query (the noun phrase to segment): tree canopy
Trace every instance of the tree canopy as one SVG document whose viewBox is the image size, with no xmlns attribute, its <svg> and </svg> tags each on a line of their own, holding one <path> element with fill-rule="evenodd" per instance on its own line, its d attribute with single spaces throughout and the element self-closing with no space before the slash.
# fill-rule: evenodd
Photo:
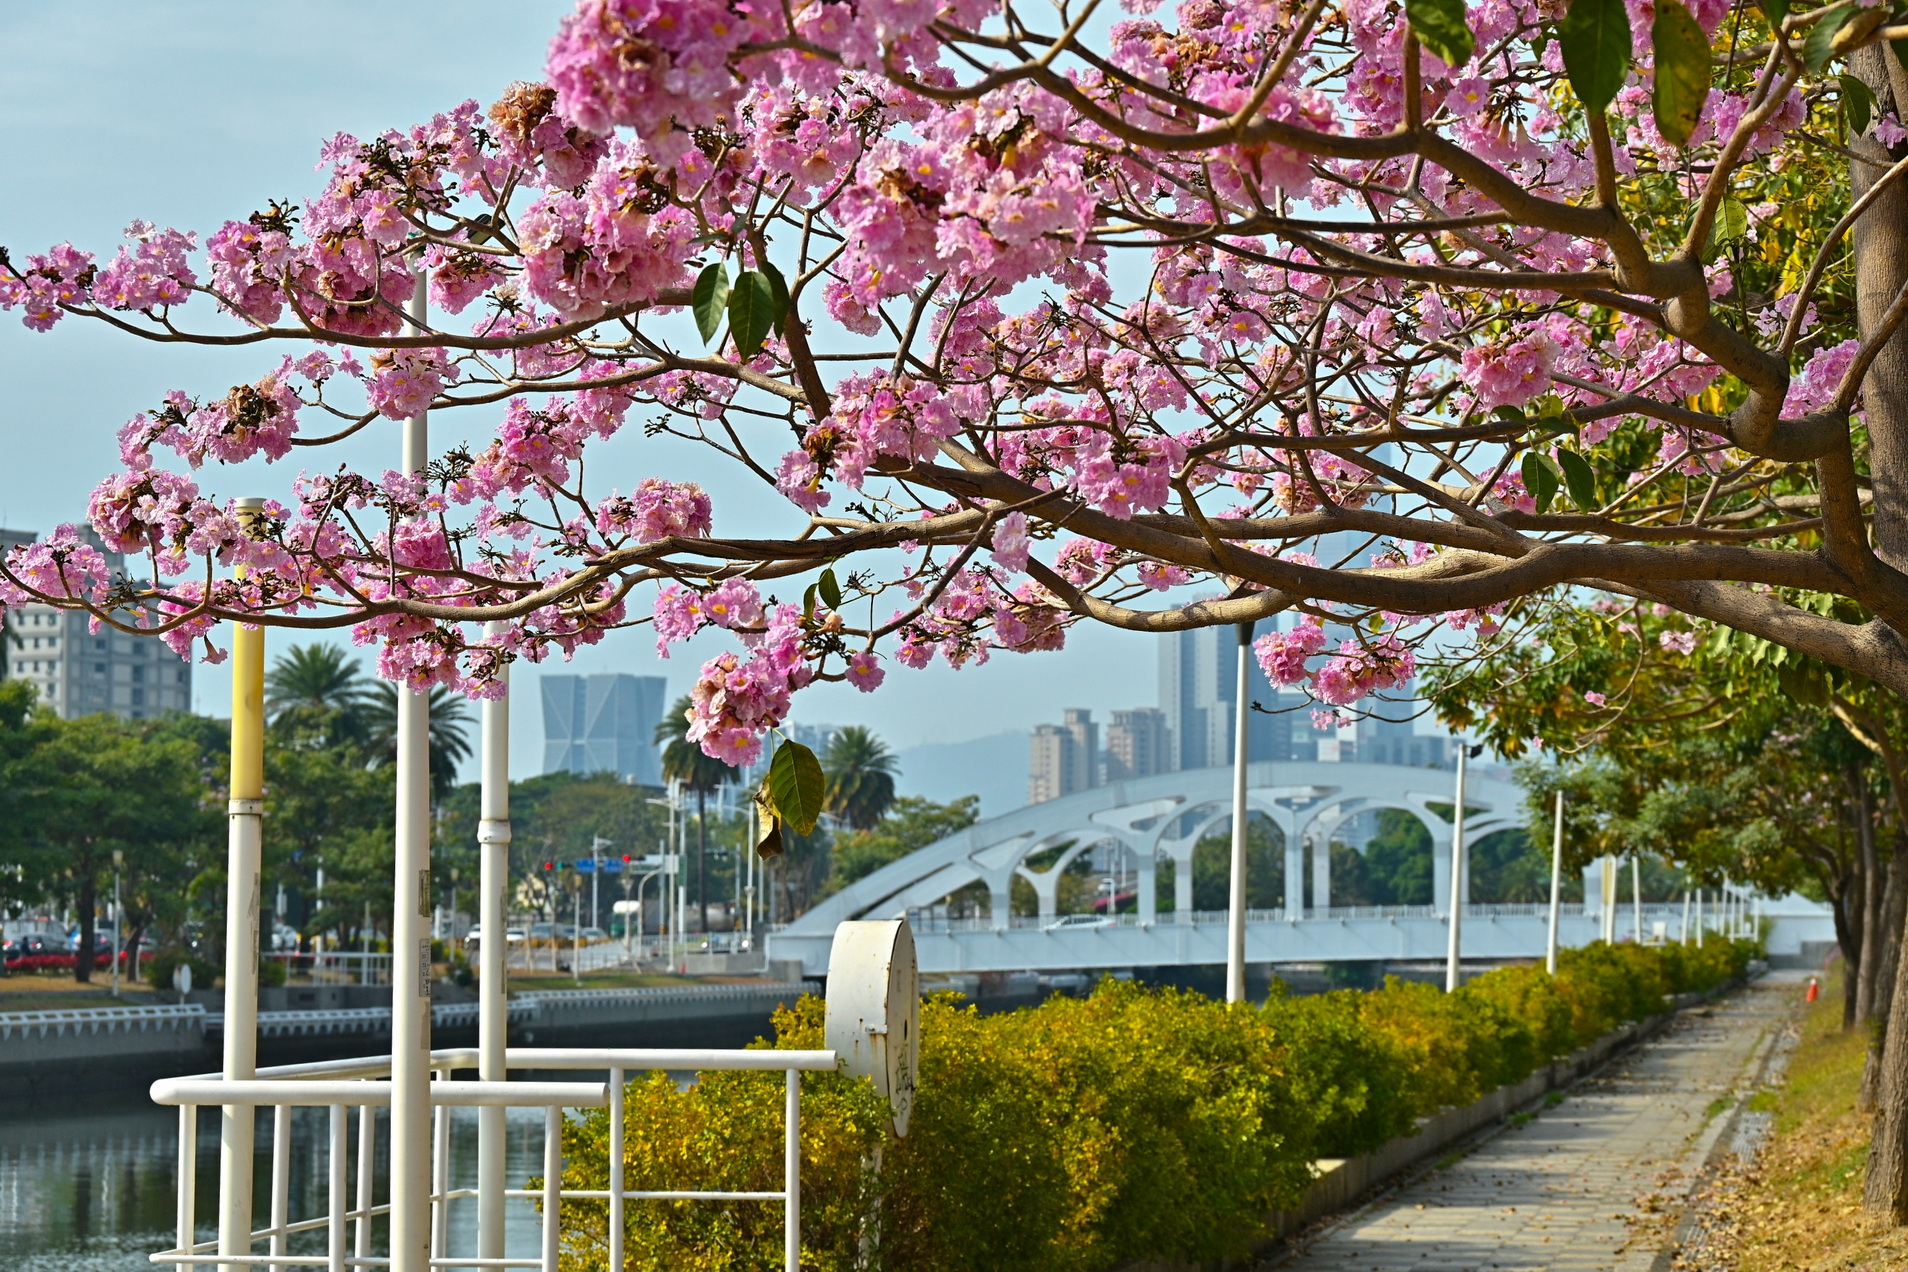
<svg viewBox="0 0 1908 1272">
<path fill-rule="evenodd" d="M 83 319 L 147 341 L 259 347 L 255 381 L 175 389 L 121 429 L 123 467 L 100 482 L 89 516 L 110 547 L 143 558 L 123 580 L 71 535 L 14 550 L 0 572 L 0 604 L 43 599 L 190 647 L 224 618 L 356 630 L 387 679 L 494 693 L 498 668 L 648 623 L 662 648 L 711 626 L 735 638 L 698 676 L 687 740 L 740 764 L 817 678 L 874 690 L 891 668 L 1057 649 L 1080 620 L 1152 633 L 1298 612 L 1296 626 L 1259 639 L 1267 673 L 1335 708 L 1404 683 L 1435 628 L 1489 633 L 1506 602 L 1571 586 L 1646 599 L 1907 690 L 1908 351 L 1894 338 L 1908 311 L 1902 68 L 1883 9 L 1599 0 L 1292 0 L 1128 0 L 1127 11 L 870 0 L 737 10 L 724 0 L 577 0 L 535 82 L 382 134 L 325 143 L 323 187 L 193 233 L 139 222 L 113 255 L 69 244 L 0 257 L 0 303 L 38 331 Z M 314 464 L 245 532 L 212 472 L 356 436 L 376 421 L 478 411 L 477 442 L 438 450 L 401 475 Z M 585 468 L 584 455 L 636 413 L 646 430 L 701 445 L 703 469 Z M 718 472 L 760 490 L 719 509 L 698 481 Z"/>
</svg>

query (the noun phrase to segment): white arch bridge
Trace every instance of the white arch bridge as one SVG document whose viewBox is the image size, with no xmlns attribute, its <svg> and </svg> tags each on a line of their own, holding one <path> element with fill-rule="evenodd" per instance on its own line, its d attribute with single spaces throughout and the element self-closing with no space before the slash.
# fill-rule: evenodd
<svg viewBox="0 0 1908 1272">
<path fill-rule="evenodd" d="M 820 903 L 767 939 L 771 960 L 800 960 L 805 975 L 824 975 L 835 928 L 844 920 L 912 916 L 922 972 L 1049 971 L 1225 963 L 1226 914 L 1191 910 L 1196 844 L 1231 818 L 1232 770 L 1227 767 L 1174 772 L 1095 788 L 988 819 L 895 861 Z M 1257 963 L 1442 960 L 1448 947 L 1452 824 L 1429 805 L 1450 809 L 1455 797 L 1453 772 L 1372 764 L 1265 762 L 1248 765 L 1248 806 L 1278 828 L 1284 845 L 1283 907 L 1248 912 L 1247 961 Z M 1428 907 L 1332 907 L 1329 844 L 1342 825 L 1361 812 L 1402 809 L 1423 823 L 1433 843 L 1433 897 Z M 1057 911 L 1061 876 L 1077 857 L 1102 844 L 1114 847 L 1136 879 L 1137 910 L 1109 920 L 1063 922 Z M 1540 957 L 1545 949 L 1547 905 L 1466 905 L 1462 937 L 1465 958 L 1488 960 Z M 1524 791 L 1510 783 L 1472 776 L 1466 783 L 1466 842 L 1523 824 Z M 1559 937 L 1566 946 L 1590 943 L 1599 935 L 1601 891 L 1586 888 L 1592 904 L 1563 906 Z M 936 918 L 931 910 L 950 894 L 984 884 L 988 918 Z M 1681 906 L 1644 906 L 1643 933 L 1680 934 Z M 1013 916 L 1010 903 L 1015 879 L 1029 884 L 1038 900 L 1037 916 Z M 1175 909 L 1159 910 L 1160 870 L 1173 871 Z M 1631 933 L 1632 906 L 1619 905 L 1619 933 Z M 1305 896 L 1307 854 L 1311 856 L 1310 897 Z"/>
</svg>

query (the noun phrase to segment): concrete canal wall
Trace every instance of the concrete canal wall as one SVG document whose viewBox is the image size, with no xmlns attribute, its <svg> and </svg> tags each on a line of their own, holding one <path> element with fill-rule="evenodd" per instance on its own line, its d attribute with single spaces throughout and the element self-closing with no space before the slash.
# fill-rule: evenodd
<svg viewBox="0 0 1908 1272">
<path fill-rule="evenodd" d="M 0 1014 L 0 1101 L 31 1101 L 70 1093 L 139 1087 L 157 1078 L 218 1069 L 223 1030 L 223 1014 L 192 1001 L 176 1006 L 108 1008 Z M 515 1045 L 628 1047 L 741 1046 L 768 1031 L 773 1010 L 821 987 L 813 981 L 624 989 L 539 991 L 510 1001 L 510 1042 Z M 388 987 L 327 987 L 341 1005 L 259 1012 L 259 1063 L 269 1065 L 388 1052 L 391 1016 Z M 435 1004 L 433 1042 L 440 1047 L 475 1045 L 478 1007 L 473 1001 Z M 278 996 L 261 995 L 261 1008 L 275 1007 Z"/>
</svg>

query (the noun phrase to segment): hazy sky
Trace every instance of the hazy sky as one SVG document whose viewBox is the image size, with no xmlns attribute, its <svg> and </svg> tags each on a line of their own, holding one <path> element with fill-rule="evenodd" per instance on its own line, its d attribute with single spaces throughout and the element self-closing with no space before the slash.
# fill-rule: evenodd
<svg viewBox="0 0 1908 1272">
<path fill-rule="evenodd" d="M 320 187 L 314 167 L 319 143 L 340 130 L 362 136 L 417 122 L 470 96 L 488 104 L 511 80 L 539 77 L 543 50 L 567 4 L 556 0 L 383 1 L 320 0 L 264 5 L 155 0 L 139 4 L 65 0 L 55 4 L 0 6 L 0 192 L 0 241 L 19 258 L 65 238 L 109 258 L 125 225 L 136 217 L 205 233 L 274 199 L 303 199 Z M 83 516 L 87 493 L 116 463 L 115 430 L 171 388 L 215 395 L 276 365 L 277 351 L 218 351 L 147 344 L 69 318 L 47 336 L 25 331 L 16 313 L 0 316 L 0 524 L 39 532 Z M 984 668 L 892 673 L 875 695 L 822 685 L 797 700 L 801 719 L 871 725 L 895 747 L 979 737 L 1057 719 L 1064 707 L 1117 708 L 1155 703 L 1154 638 L 1083 628 L 1063 655 L 999 656 Z M 603 484 L 627 489 L 644 474 L 702 480 L 717 500 L 717 519 L 763 497 L 688 448 L 650 442 L 630 427 L 594 463 Z M 725 644 L 712 637 L 692 642 L 662 663 L 646 630 L 615 634 L 559 671 L 666 673 L 673 693 L 685 692 L 700 662 Z M 285 495 L 305 451 L 280 464 L 201 473 L 210 493 Z M 519 673 L 512 764 L 520 775 L 538 772 L 542 742 L 533 667 Z M 377 470 L 396 465 L 395 425 L 334 457 Z M 223 667 L 196 670 L 195 709 L 223 715 L 230 698 Z M 491 423 L 486 417 L 433 425 L 439 445 Z"/>
</svg>

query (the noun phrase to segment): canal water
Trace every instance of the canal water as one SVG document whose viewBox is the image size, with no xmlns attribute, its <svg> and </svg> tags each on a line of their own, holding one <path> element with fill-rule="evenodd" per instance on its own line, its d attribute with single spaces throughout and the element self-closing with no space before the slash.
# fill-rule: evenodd
<svg viewBox="0 0 1908 1272">
<path fill-rule="evenodd" d="M 64 1103 L 15 1110 L 0 1108 L 0 1267 L 9 1272 L 153 1272 L 149 1254 L 171 1246 L 175 1238 L 178 1111 L 149 1104 L 141 1092 L 112 1099 L 76 1097 Z M 328 1111 L 302 1108 L 294 1113 L 290 1178 L 290 1214 L 293 1221 L 323 1213 L 327 1180 Z M 506 1172 L 512 1189 L 541 1172 L 542 1110 L 511 1110 Z M 199 1119 L 199 1239 L 216 1236 L 216 1217 L 210 1205 L 217 1186 L 218 1122 L 216 1110 L 203 1110 Z M 452 1109 L 453 1188 L 476 1186 L 476 1108 Z M 518 1198 L 507 1203 L 508 1255 L 536 1256 L 540 1247 L 539 1219 L 532 1201 Z M 448 1227 L 451 1255 L 475 1254 L 475 1199 L 456 1200 Z M 258 1224 L 266 1223 L 272 1123 L 269 1111 L 258 1122 Z M 294 1241 L 297 1252 L 323 1253 L 323 1232 L 315 1232 Z M 352 1112 L 352 1195 L 356 1197 L 356 1112 Z M 381 1174 L 373 1185 L 380 1204 L 387 1194 Z M 376 1248 L 383 1248 L 381 1220 Z"/>
</svg>

